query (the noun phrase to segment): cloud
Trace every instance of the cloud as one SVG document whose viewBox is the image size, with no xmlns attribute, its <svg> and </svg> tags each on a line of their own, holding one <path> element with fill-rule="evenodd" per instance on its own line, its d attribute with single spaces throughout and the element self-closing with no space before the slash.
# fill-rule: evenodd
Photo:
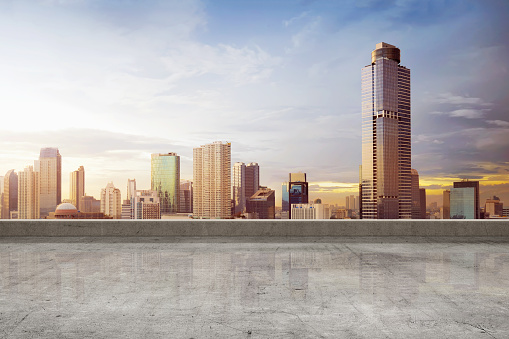
<svg viewBox="0 0 509 339">
<path fill-rule="evenodd" d="M 447 115 L 451 117 L 459 117 L 469 119 L 476 119 L 483 118 L 485 115 L 489 110 L 490 109 L 480 109 L 482 110 L 474 109 L 459 109 L 455 110 L 446 112 L 442 111 L 435 111 L 431 112 L 431 114 L 438 115 Z"/>
<path fill-rule="evenodd" d="M 301 50 L 305 50 L 309 48 L 316 40 L 320 30 L 320 25 L 323 19 L 319 16 L 316 16 L 306 23 L 302 29 L 291 37 L 292 46 L 286 49 L 286 53 L 292 53 Z"/>
<path fill-rule="evenodd" d="M 484 110 L 464 109 L 460 109 L 447 113 L 452 117 L 461 117 L 469 119 L 475 119 L 482 118 L 486 115 Z"/>
<path fill-rule="evenodd" d="M 463 105 L 471 105 L 490 106 L 493 104 L 486 102 L 480 98 L 471 97 L 467 96 L 455 95 L 449 92 L 445 93 L 439 94 L 438 98 L 434 101 L 440 104 Z"/>
<path fill-rule="evenodd" d="M 488 120 L 487 123 L 490 124 L 495 125 L 501 127 L 509 127 L 509 122 L 500 120 Z"/>
<path fill-rule="evenodd" d="M 296 21 L 300 20 L 304 18 L 308 15 L 309 12 L 307 10 L 306 12 L 302 12 L 300 15 L 293 17 L 292 18 L 288 20 L 284 20 L 283 23 L 284 26 L 287 27 L 291 25 Z"/>
</svg>

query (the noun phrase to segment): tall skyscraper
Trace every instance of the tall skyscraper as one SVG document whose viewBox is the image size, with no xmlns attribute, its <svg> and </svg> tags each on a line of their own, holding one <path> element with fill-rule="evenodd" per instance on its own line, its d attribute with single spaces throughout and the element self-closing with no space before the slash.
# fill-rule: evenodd
<svg viewBox="0 0 509 339">
<path fill-rule="evenodd" d="M 474 188 L 475 209 L 474 214 L 474 218 L 472 219 L 480 219 L 480 199 L 479 195 L 480 195 L 479 181 L 471 181 L 467 179 L 459 182 L 454 182 L 453 185 L 454 188 L 463 188 L 470 187 Z M 451 203 L 451 219 L 453 215 L 452 212 L 452 201 Z M 451 193 L 452 195 L 452 190 Z"/>
<path fill-rule="evenodd" d="M 198 147 L 193 149 L 193 217 L 198 218 L 231 218 L 231 143 L 223 143 L 217 140 L 216 142 Z"/>
<path fill-rule="evenodd" d="M 289 176 L 288 190 L 289 200 L 289 213 L 288 215 L 289 219 L 292 219 L 291 212 L 292 204 L 308 204 L 308 183 L 306 177 L 306 173 L 290 173 Z"/>
<path fill-rule="evenodd" d="M 121 210 L 122 206 L 120 190 L 114 186 L 112 182 L 109 182 L 106 187 L 101 190 L 101 208 L 100 212 L 101 212 L 115 219 L 121 219 Z"/>
<path fill-rule="evenodd" d="M 237 162 L 233 165 L 232 182 L 232 198 L 234 202 L 235 206 L 235 215 L 243 213 L 246 211 L 246 195 L 246 165 L 242 162 Z"/>
<path fill-rule="evenodd" d="M 245 170 L 245 195 L 246 199 L 248 199 L 252 196 L 258 191 L 259 187 L 259 167 L 258 163 L 253 162 L 248 164 L 247 163 Z"/>
<path fill-rule="evenodd" d="M 158 192 L 161 207 L 160 210 L 161 215 L 166 215 L 178 212 L 179 202 L 180 197 L 179 193 L 180 183 L 180 156 L 174 153 L 159 154 L 155 153 L 151 155 L 151 190 Z"/>
<path fill-rule="evenodd" d="M 361 175 L 362 195 L 362 219 L 384 219 L 411 218 L 411 125 L 410 102 L 410 70 L 400 64 L 400 50 L 394 46 L 382 42 L 376 45 L 376 49 L 372 53 L 371 64 L 362 69 L 362 171 Z"/>
<path fill-rule="evenodd" d="M 80 202 L 80 198 L 85 195 L 85 174 L 84 167 L 80 166 L 78 169 L 70 173 L 70 198 L 71 202 L 76 208 L 79 212 L 81 209 Z"/>
<path fill-rule="evenodd" d="M 1 213 L 1 219 L 10 219 L 10 212 L 18 210 L 18 176 L 12 168 L 4 175 L 3 197 Z"/>
<path fill-rule="evenodd" d="M 35 162 L 35 171 L 39 172 L 40 188 L 40 216 L 43 218 L 49 215 L 50 212 L 54 212 L 56 208 L 61 202 L 61 157 L 58 148 L 42 148 L 40 151 L 40 155 L 39 160 Z"/>
<path fill-rule="evenodd" d="M 27 166 L 24 170 L 19 172 L 18 183 L 18 219 L 38 219 L 41 217 L 40 212 L 40 186 L 39 177 L 40 173 L 35 171 L 32 166 Z"/>
</svg>

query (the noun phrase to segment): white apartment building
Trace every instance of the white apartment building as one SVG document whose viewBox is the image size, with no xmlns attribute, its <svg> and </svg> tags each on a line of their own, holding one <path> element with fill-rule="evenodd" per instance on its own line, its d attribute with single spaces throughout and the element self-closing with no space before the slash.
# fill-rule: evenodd
<svg viewBox="0 0 509 339">
<path fill-rule="evenodd" d="M 211 144 L 204 145 L 193 149 L 193 217 L 198 218 L 231 218 L 231 143 L 227 142 L 216 141 Z"/>
</svg>

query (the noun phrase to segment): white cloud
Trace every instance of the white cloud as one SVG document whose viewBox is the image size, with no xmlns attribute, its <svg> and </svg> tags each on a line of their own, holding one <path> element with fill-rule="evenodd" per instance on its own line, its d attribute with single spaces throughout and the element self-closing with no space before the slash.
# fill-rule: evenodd
<svg viewBox="0 0 509 339">
<path fill-rule="evenodd" d="M 294 22 L 304 18 L 308 15 L 309 12 L 307 10 L 306 12 L 302 12 L 300 15 L 293 17 L 292 18 L 288 20 L 284 20 L 283 23 L 284 26 L 287 27 L 293 24 Z"/>
<path fill-rule="evenodd" d="M 469 119 L 476 119 L 481 118 L 485 116 L 485 114 L 484 110 L 466 109 L 460 109 L 447 113 L 452 117 L 461 117 Z"/>
<path fill-rule="evenodd" d="M 488 120 L 487 123 L 501 127 L 509 127 L 509 122 L 500 120 Z"/>
<path fill-rule="evenodd" d="M 493 104 L 485 102 L 483 99 L 476 97 L 471 97 L 467 96 L 455 95 L 449 92 L 438 95 L 440 96 L 434 100 L 441 104 L 465 105 L 473 105 L 490 106 Z"/>
</svg>

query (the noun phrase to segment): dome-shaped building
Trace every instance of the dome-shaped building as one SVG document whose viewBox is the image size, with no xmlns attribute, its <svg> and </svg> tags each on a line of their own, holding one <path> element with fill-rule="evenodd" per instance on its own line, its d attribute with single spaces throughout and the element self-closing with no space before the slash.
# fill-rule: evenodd
<svg viewBox="0 0 509 339">
<path fill-rule="evenodd" d="M 73 204 L 69 203 L 62 203 L 56 207 L 55 213 L 54 215 L 56 219 L 71 219 L 78 218 L 78 211 L 76 207 Z"/>
</svg>

